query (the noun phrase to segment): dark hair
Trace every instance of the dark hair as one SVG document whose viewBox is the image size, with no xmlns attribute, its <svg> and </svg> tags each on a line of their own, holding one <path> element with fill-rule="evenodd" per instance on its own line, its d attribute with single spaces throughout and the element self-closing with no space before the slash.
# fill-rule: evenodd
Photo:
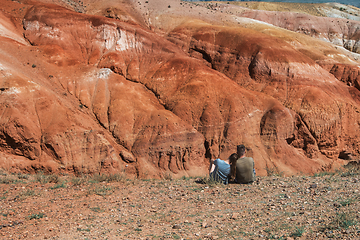
<svg viewBox="0 0 360 240">
<path fill-rule="evenodd" d="M 239 156 L 240 157 L 244 155 L 246 150 L 245 146 L 241 144 L 242 145 L 237 145 L 237 153 Z"/>
<path fill-rule="evenodd" d="M 230 181 L 234 181 L 236 176 L 236 161 L 237 161 L 239 157 L 237 153 L 234 153 L 230 155 L 228 159 L 229 159 L 230 165 L 230 178 L 229 176 Z"/>
</svg>

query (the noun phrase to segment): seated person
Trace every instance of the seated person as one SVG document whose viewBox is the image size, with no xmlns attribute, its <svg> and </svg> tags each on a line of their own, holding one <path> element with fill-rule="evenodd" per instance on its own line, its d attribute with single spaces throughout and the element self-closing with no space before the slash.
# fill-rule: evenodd
<svg viewBox="0 0 360 240">
<path fill-rule="evenodd" d="M 225 160 L 222 160 L 218 158 L 214 160 L 212 159 L 211 158 L 210 169 L 210 179 L 215 180 L 213 181 L 221 182 L 224 184 L 228 184 L 228 180 L 230 173 L 230 164 L 229 159 Z"/>
<path fill-rule="evenodd" d="M 237 153 L 232 153 L 234 154 L 231 154 L 229 158 L 230 166 L 230 170 L 229 181 L 232 182 L 236 182 L 236 163 L 239 157 L 238 157 Z"/>
<path fill-rule="evenodd" d="M 243 184 L 250 183 L 254 182 L 256 177 L 255 172 L 254 166 L 254 162 L 253 158 L 245 156 L 246 150 L 244 145 L 238 145 L 237 148 L 237 153 L 239 157 L 237 161 L 236 162 L 236 181 Z"/>
</svg>

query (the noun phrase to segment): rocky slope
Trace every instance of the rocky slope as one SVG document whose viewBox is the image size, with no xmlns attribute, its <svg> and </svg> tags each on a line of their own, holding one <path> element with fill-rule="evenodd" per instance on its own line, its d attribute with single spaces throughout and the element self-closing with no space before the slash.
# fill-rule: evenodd
<svg viewBox="0 0 360 240">
<path fill-rule="evenodd" d="M 137 1 L 17 1 L 1 0 L 3 8 L 0 15 L 1 124 L 0 129 L 1 167 L 13 171 L 36 171 L 40 169 L 51 172 L 63 171 L 79 173 L 120 172 L 139 177 L 184 176 L 206 175 L 209 159 L 216 157 L 227 158 L 236 148 L 236 144 L 245 144 L 251 149 L 248 153 L 255 158 L 258 175 L 266 175 L 270 170 L 288 174 L 309 173 L 333 168 L 359 156 L 360 134 L 359 120 L 360 88 L 359 65 L 354 53 L 309 36 L 243 17 L 247 14 L 258 13 L 236 6 L 203 4 L 161 0 Z M 293 18 L 291 23 L 296 24 L 297 18 Z M 352 20 L 352 27 L 359 23 Z M 327 24 L 324 31 L 330 30 Z"/>
</svg>

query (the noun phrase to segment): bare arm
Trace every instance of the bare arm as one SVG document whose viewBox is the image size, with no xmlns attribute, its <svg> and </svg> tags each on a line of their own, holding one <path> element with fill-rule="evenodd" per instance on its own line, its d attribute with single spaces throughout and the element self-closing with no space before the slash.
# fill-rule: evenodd
<svg viewBox="0 0 360 240">
<path fill-rule="evenodd" d="M 210 173 L 212 173 L 215 169 L 215 164 L 214 163 L 215 159 L 211 159 L 210 162 L 209 174 Z"/>
</svg>

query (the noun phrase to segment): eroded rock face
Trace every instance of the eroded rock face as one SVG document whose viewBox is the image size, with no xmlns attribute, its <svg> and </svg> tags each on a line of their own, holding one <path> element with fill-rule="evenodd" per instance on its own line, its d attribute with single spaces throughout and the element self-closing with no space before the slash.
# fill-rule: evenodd
<svg viewBox="0 0 360 240">
<path fill-rule="evenodd" d="M 226 28 L 202 24 L 190 23 L 174 30 L 169 36 L 173 42 L 179 42 L 189 54 L 207 61 L 212 68 L 223 73 L 241 85 L 249 89 L 265 93 L 278 99 L 282 104 L 295 113 L 291 122 L 295 124 L 295 128 L 287 133 L 286 142 L 294 147 L 303 149 L 306 156 L 312 158 L 316 158 L 321 155 L 330 158 L 337 158 L 340 152 L 347 150 L 351 144 L 359 145 L 359 141 L 354 141 L 360 137 L 358 121 L 352 121 L 354 116 L 359 117 L 358 95 L 359 91 L 348 87 L 335 79 L 332 73 L 341 80 L 348 77 L 350 82 L 356 82 L 357 74 L 354 70 L 359 67 L 346 65 L 339 71 L 335 66 L 327 71 L 305 55 L 281 40 L 240 28 Z M 284 123 L 278 124 L 278 111 L 270 111 L 263 116 L 260 127 L 265 136 L 262 140 L 277 145 L 281 144 L 279 140 L 273 140 L 278 134 L 277 126 L 283 126 Z M 359 155 L 357 148 L 350 147 L 355 155 Z M 270 150 L 276 152 L 277 146 L 271 146 Z M 345 133 L 345 129 L 350 132 Z"/>
<path fill-rule="evenodd" d="M 253 149 L 249 152 L 256 160 L 257 174 L 264 175 L 269 170 L 292 174 L 300 172 L 312 173 L 320 169 L 333 166 L 342 151 L 359 156 L 359 122 L 351 120 L 359 118 L 358 89 L 348 87 L 333 76 L 328 69 L 323 68 L 312 59 L 281 39 L 249 29 L 219 26 L 195 22 L 184 24 L 175 29 L 165 38 L 131 21 L 77 13 L 58 6 L 32 3 L 23 18 L 24 38 L 19 34 L 0 33 L 2 39 L 0 69 L 2 74 L 0 106 L 2 114 L 0 120 L 0 146 L 2 158 L 1 167 L 31 171 L 41 169 L 49 171 L 96 172 L 120 172 L 139 177 L 160 177 L 165 174 L 198 176 L 207 174 L 208 160 L 215 157 L 226 158 L 235 151 L 237 144 L 244 144 Z"/>
<path fill-rule="evenodd" d="M 280 12 L 270 11 L 262 11 L 250 10 L 242 12 L 240 16 L 250 18 L 269 23 L 282 28 L 301 33 L 330 42 L 336 45 L 342 46 L 355 53 L 360 53 L 360 25 L 359 21 L 337 18 L 318 17 L 301 13 Z"/>
<path fill-rule="evenodd" d="M 333 63 L 319 62 L 319 63 L 323 68 L 327 70 L 332 74 L 339 80 L 343 82 L 349 86 L 353 86 L 357 89 L 360 90 L 360 67 L 356 65 L 343 64 L 337 63 Z"/>
</svg>

